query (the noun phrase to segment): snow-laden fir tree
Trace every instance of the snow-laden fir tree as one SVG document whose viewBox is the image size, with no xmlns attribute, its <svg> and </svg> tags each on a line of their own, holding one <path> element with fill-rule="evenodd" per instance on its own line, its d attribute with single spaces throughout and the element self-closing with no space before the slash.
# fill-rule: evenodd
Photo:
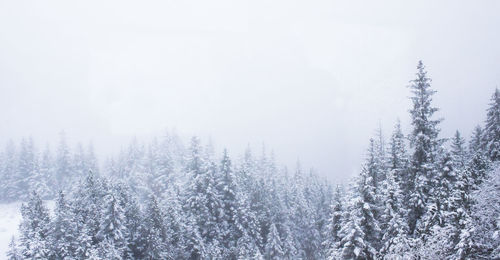
<svg viewBox="0 0 500 260">
<path fill-rule="evenodd" d="M 61 132 L 60 135 L 59 145 L 58 145 L 55 164 L 55 173 L 57 184 L 57 190 L 64 190 L 68 188 L 70 183 L 69 181 L 72 177 L 71 170 L 71 157 L 70 153 L 69 148 L 66 142 L 66 137 L 64 132 Z"/>
<path fill-rule="evenodd" d="M 102 218 L 99 230 L 97 234 L 97 238 L 99 239 L 100 243 L 110 243 L 108 244 L 104 244 L 113 248 L 107 248 L 114 251 L 113 258 L 116 253 L 122 257 L 126 254 L 127 246 L 127 241 L 128 231 L 125 225 L 125 218 L 124 211 L 116 194 L 111 192 L 105 196 L 104 207 Z"/>
<path fill-rule="evenodd" d="M 20 226 L 20 249 L 21 253 L 25 259 L 45 259 L 49 258 L 50 254 L 49 235 L 50 237 L 50 219 L 49 212 L 40 197 L 36 192 L 32 192 L 29 197 L 28 202 L 23 204 L 21 207 L 22 220 Z"/>
<path fill-rule="evenodd" d="M 341 189 L 339 185 L 337 185 L 332 205 L 331 206 L 331 210 L 330 217 L 328 221 L 326 240 L 323 243 L 323 247 L 327 250 L 325 255 L 330 256 L 334 255 L 337 245 L 341 240 L 341 236 L 340 231 L 342 227 L 342 221 L 343 221 L 342 217 L 344 213 L 344 196 Z"/>
<path fill-rule="evenodd" d="M 76 257 L 76 249 L 79 245 L 80 241 L 78 241 L 78 232 L 76 224 L 74 220 L 74 215 L 72 214 L 71 205 L 69 205 L 63 192 L 61 191 L 57 197 L 54 220 L 51 224 L 51 237 L 50 241 L 52 257 L 56 259 L 70 259 Z"/>
<path fill-rule="evenodd" d="M 430 84 L 431 80 L 428 76 L 422 61 L 418 62 L 416 79 L 412 81 L 410 86 L 413 95 L 411 99 L 413 105 L 410 110 L 412 130 L 410 137 L 410 144 L 413 152 L 411 156 L 411 161 L 409 178 L 412 185 L 404 192 L 410 194 L 409 229 L 410 234 L 414 234 L 422 217 L 426 212 L 427 208 L 427 204 L 432 192 L 432 181 L 436 174 L 437 168 L 439 150 L 442 142 L 438 137 L 440 130 L 438 126 L 441 120 L 433 119 L 433 115 L 438 109 L 431 104 L 433 95 L 437 92 L 432 90 Z"/>
<path fill-rule="evenodd" d="M 477 125 L 473 130 L 473 131 L 470 138 L 469 145 L 468 156 L 470 157 L 476 154 L 477 153 L 483 153 L 485 152 L 485 148 L 483 145 L 483 139 L 482 141 L 483 135 L 483 131 L 481 127 L 482 126 Z"/>
<path fill-rule="evenodd" d="M 23 257 L 19 251 L 18 247 L 15 240 L 15 237 L 13 236 L 9 244 L 8 250 L 6 254 L 7 258 L 7 260 L 19 260 L 23 259 Z"/>
<path fill-rule="evenodd" d="M 483 137 L 483 142 L 488 156 L 490 160 L 495 161 L 500 161 L 500 91 L 497 87 L 494 93 L 491 98 L 491 102 L 487 111 L 487 118 L 485 122 Z"/>
</svg>

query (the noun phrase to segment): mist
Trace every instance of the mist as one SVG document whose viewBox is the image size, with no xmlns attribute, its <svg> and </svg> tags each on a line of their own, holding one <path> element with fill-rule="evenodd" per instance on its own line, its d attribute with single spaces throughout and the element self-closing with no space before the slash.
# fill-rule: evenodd
<svg viewBox="0 0 500 260">
<path fill-rule="evenodd" d="M 422 1 L 404 4 L 400 1 L 367 2 L 359 1 L 144 1 L 0 1 L 0 142 L 32 135 L 41 149 L 46 141 L 55 144 L 60 131 L 65 131 L 71 143 L 92 141 L 101 159 L 117 153 L 133 136 L 145 139 L 162 134 L 165 129 L 173 129 L 186 138 L 196 134 L 206 141 L 212 139 L 219 153 L 226 146 L 233 154 L 241 154 L 249 144 L 258 155 L 264 142 L 268 151 L 273 150 L 279 163 L 293 167 L 298 158 L 305 169 L 313 167 L 322 175 L 336 182 L 343 182 L 358 173 L 369 140 L 380 123 L 386 136 L 390 133 L 397 118 L 401 119 L 405 134 L 410 130 L 408 112 L 410 106 L 408 82 L 414 78 L 418 60 L 423 60 L 435 89 L 434 104 L 440 108 L 438 117 L 443 117 L 441 137 L 450 137 L 457 128 L 468 138 L 474 125 L 483 123 L 488 99 L 500 82 L 499 1 Z"/>
</svg>

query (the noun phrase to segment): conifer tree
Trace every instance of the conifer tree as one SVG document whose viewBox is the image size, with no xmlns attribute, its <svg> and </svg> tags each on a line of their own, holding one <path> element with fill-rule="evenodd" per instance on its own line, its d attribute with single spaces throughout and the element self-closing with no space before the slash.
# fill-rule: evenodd
<svg viewBox="0 0 500 260">
<path fill-rule="evenodd" d="M 483 139 L 482 141 L 483 135 L 483 131 L 481 127 L 482 126 L 477 125 L 473 130 L 469 143 L 469 148 L 468 153 L 469 151 L 469 157 L 471 157 L 477 153 L 483 153 L 485 152 L 485 148 L 483 145 Z"/>
<path fill-rule="evenodd" d="M 48 241 L 50 233 L 50 221 L 48 209 L 46 207 L 43 203 L 40 197 L 36 192 L 32 192 L 27 203 L 23 204 L 21 207 L 22 221 L 20 227 L 20 250 L 23 258 L 34 259 L 48 259 L 50 252 Z"/>
<path fill-rule="evenodd" d="M 427 73 L 421 60 L 417 67 L 416 79 L 412 81 L 410 87 L 412 91 L 413 95 L 411 99 L 413 106 L 410 111 L 411 118 L 411 122 L 413 129 L 410 135 L 410 143 L 413 153 L 411 157 L 410 174 L 410 183 L 415 183 L 409 189 L 408 193 L 412 194 L 410 198 L 409 227 L 410 234 L 414 234 L 418 224 L 423 216 L 426 212 L 428 200 L 432 191 L 432 184 L 431 182 L 436 174 L 439 150 L 442 142 L 438 137 L 440 130 L 437 125 L 442 121 L 433 119 L 433 115 L 438 109 L 432 106 L 432 95 L 437 92 L 432 90 L 430 85 L 431 79 L 427 77 Z"/>
<path fill-rule="evenodd" d="M 77 251 L 76 249 L 79 245 L 80 241 L 77 241 L 78 235 L 76 228 L 75 220 L 70 207 L 71 207 L 68 203 L 63 192 L 61 191 L 58 196 L 56 204 L 55 214 L 55 218 L 51 224 L 51 238 L 50 243 L 52 248 L 51 251 L 51 257 L 58 259 L 63 259 L 76 257 L 75 252 Z"/>
<path fill-rule="evenodd" d="M 487 118 L 485 122 L 485 126 L 483 136 L 483 144 L 486 150 L 487 155 L 491 161 L 500 161 L 500 91 L 497 87 L 494 93 L 491 98 L 491 102 L 487 111 Z"/>
<path fill-rule="evenodd" d="M 9 244 L 9 248 L 6 254 L 7 258 L 7 260 L 19 260 L 23 259 L 22 255 L 20 253 L 16 244 L 14 236 L 13 236 Z"/>
</svg>

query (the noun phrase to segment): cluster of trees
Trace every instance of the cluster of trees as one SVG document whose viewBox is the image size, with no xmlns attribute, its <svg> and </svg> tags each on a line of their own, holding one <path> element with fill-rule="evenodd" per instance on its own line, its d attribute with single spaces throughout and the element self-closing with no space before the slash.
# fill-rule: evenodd
<svg viewBox="0 0 500 260">
<path fill-rule="evenodd" d="M 90 170 L 96 173 L 98 172 L 98 165 L 92 144 L 85 148 L 79 143 L 73 151 L 67 145 L 64 133 L 61 133 L 60 140 L 55 156 L 51 151 L 48 143 L 42 152 L 38 150 L 32 138 L 23 138 L 17 148 L 12 140 L 7 143 L 3 152 L 0 152 L 0 202 L 9 202 L 27 199 L 30 191 L 36 191 L 42 199 L 52 199 L 56 197 L 58 190 L 66 190 L 84 176 Z"/>
<path fill-rule="evenodd" d="M 406 136 L 402 132 L 401 125 L 397 123 L 387 145 L 380 131 L 376 137 L 370 140 L 367 159 L 361 172 L 346 194 L 336 197 L 330 222 L 330 233 L 332 238 L 328 257 L 333 259 L 500 259 L 500 169 L 498 163 L 500 159 L 500 93 L 497 88 L 492 97 L 484 128 L 476 127 L 467 147 L 466 142 L 458 131 L 448 140 L 439 138 L 441 120 L 435 119 L 434 114 L 438 109 L 432 106 L 432 97 L 435 92 L 432 88 L 424 67 L 421 61 L 417 68 L 416 79 L 411 82 L 412 95 L 411 100 L 413 105 L 410 111 L 412 131 Z"/>
<path fill-rule="evenodd" d="M 36 192 L 32 192 L 27 203 L 22 208 L 22 221 L 19 238 L 12 242 L 9 257 L 13 259 L 38 258 L 61 259 L 257 259 L 302 258 L 313 259 L 324 258 L 323 242 L 327 240 L 326 236 L 333 188 L 325 180 L 312 173 L 304 173 L 299 164 L 291 174 L 286 168 L 278 169 L 272 155 L 268 155 L 264 150 L 260 156 L 254 156 L 248 148 L 238 163 L 234 163 L 226 151 L 217 157 L 210 145 L 203 146 L 195 136 L 186 149 L 175 136 L 168 135 L 147 145 L 134 142 L 115 160 L 109 160 L 105 165 L 102 176 L 91 171 L 70 190 L 58 194 L 53 215 Z"/>
<path fill-rule="evenodd" d="M 50 174 L 45 174 L 37 159 L 30 159 L 30 171 L 23 170 L 26 150 L 31 150 L 29 158 L 37 158 L 31 147 L 16 153 L 8 147 L 1 172 L 6 181 L 19 178 L 14 190 L 2 195 L 5 199 L 16 199 L 15 189 L 32 190 L 21 210 L 22 220 L 18 239 L 12 239 L 8 259 L 465 259 L 500 258 L 500 93 L 497 89 L 493 94 L 484 128 L 477 127 L 467 145 L 458 131 L 450 140 L 440 139 L 439 120 L 433 118 L 437 108 L 432 106 L 433 91 L 423 65 L 419 62 L 417 76 L 411 85 L 413 106 L 410 111 L 412 130 L 407 136 L 398 122 L 387 144 L 381 131 L 369 143 L 368 155 L 360 173 L 348 188 L 338 186 L 334 189 L 329 183 L 312 172 L 305 173 L 298 164 L 292 172 L 275 164 L 273 153 L 256 156 L 249 149 L 235 162 L 225 151 L 218 156 L 210 144 L 203 146 L 195 136 L 186 148 L 177 136 L 170 134 L 145 144 L 134 141 L 116 158 L 108 160 L 99 173 L 91 151 L 84 156 L 85 160 L 71 160 L 67 148 L 59 149 L 55 161 L 49 160 Z M 55 195 L 56 205 L 52 213 L 42 199 L 53 196 L 55 190 L 61 190 Z"/>
</svg>

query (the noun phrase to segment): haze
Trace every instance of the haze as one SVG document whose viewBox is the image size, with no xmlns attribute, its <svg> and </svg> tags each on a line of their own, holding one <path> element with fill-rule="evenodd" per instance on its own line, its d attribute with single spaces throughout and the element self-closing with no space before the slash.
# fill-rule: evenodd
<svg viewBox="0 0 500 260">
<path fill-rule="evenodd" d="M 0 140 L 2 144 L 9 139 L 19 140 L 23 136 L 34 136 L 39 147 L 47 141 L 54 143 L 63 129 L 71 142 L 92 142 L 102 157 L 116 153 L 132 136 L 145 137 L 161 135 L 164 129 L 174 129 L 183 136 L 199 135 L 205 140 L 212 138 L 218 150 L 225 146 L 236 154 L 242 153 L 248 143 L 259 154 L 262 142 L 276 153 L 279 162 L 293 167 L 298 157 L 305 168 L 314 167 L 317 171 L 335 181 L 344 181 L 359 170 L 369 140 L 380 123 L 387 137 L 398 116 L 408 130 L 409 91 L 406 87 L 413 78 L 418 60 L 423 59 L 436 90 L 435 105 L 441 108 L 437 116 L 444 117 L 442 136 L 447 138 L 458 128 L 468 137 L 473 126 L 483 122 L 491 93 L 500 82 L 500 34 L 499 1 L 422 1 L 415 2 L 387 1 L 228 1 L 0 1 Z"/>
</svg>

